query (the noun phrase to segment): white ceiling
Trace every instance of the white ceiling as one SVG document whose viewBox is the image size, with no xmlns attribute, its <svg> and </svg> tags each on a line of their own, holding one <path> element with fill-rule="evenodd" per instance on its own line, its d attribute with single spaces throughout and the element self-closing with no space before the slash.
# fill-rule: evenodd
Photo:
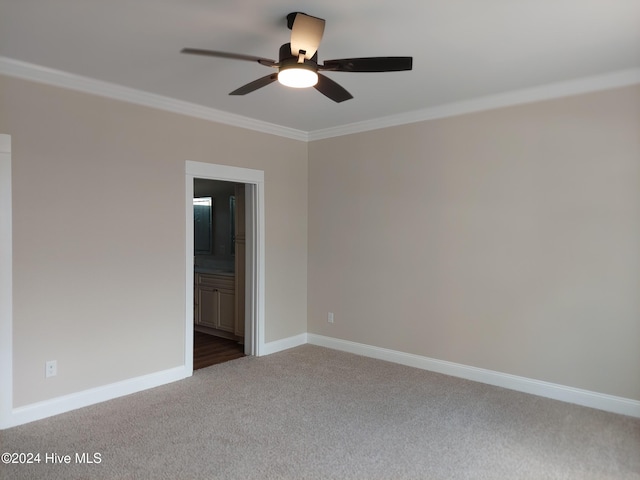
<svg viewBox="0 0 640 480">
<path fill-rule="evenodd" d="M 0 56 L 96 79 L 307 132 L 438 107 L 503 93 L 640 68 L 640 0 L 322 0 L 57 0 L 0 0 Z M 228 96 L 229 92 L 272 71 L 256 63 L 180 54 L 181 47 L 212 49 L 277 59 L 279 46 L 290 41 L 285 16 L 295 10 L 326 19 L 325 35 L 319 49 L 319 60 L 366 56 L 414 56 L 414 71 L 387 73 L 325 73 L 352 93 L 355 98 L 337 105 L 313 89 L 293 90 L 276 83 L 244 96 Z"/>
</svg>

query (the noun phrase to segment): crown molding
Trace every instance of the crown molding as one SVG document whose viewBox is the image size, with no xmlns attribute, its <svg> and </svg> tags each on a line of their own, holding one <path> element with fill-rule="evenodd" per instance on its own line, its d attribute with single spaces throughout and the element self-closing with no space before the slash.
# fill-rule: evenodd
<svg viewBox="0 0 640 480">
<path fill-rule="evenodd" d="M 308 141 L 308 133 L 304 131 L 290 128 L 195 104 L 103 81 L 0 56 L 0 74 L 10 76 L 114 99 L 206 120 L 297 140 Z"/>
<path fill-rule="evenodd" d="M 309 132 L 309 141 L 318 140 L 391 127 L 483 111 L 535 102 L 640 84 L 640 68 L 614 72 L 607 74 L 554 83 L 532 88 L 511 91 L 443 105 L 370 120 L 352 123 Z"/>
<path fill-rule="evenodd" d="M 119 100 L 228 125 L 306 142 L 431 120 L 564 97 L 633 85 L 640 84 L 640 68 L 629 69 L 601 75 L 554 83 L 532 88 L 511 91 L 409 112 L 331 127 L 308 132 L 257 120 L 204 106 L 61 71 L 0 56 L 0 74 L 6 75 Z"/>
</svg>

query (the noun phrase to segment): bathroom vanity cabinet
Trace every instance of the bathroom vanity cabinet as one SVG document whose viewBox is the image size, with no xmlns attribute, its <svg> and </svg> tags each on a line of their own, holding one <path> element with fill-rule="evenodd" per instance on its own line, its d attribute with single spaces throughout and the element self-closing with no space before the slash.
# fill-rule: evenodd
<svg viewBox="0 0 640 480">
<path fill-rule="evenodd" d="M 235 300 L 235 276 L 231 274 L 223 274 L 195 273 L 194 282 L 194 321 L 196 325 L 208 327 L 234 334 L 236 330 Z"/>
</svg>

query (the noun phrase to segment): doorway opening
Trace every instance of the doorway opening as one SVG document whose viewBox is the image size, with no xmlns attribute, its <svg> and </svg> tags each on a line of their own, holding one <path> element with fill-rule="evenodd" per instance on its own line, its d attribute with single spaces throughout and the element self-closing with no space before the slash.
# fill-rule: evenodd
<svg viewBox="0 0 640 480">
<path fill-rule="evenodd" d="M 229 337 L 236 342 L 241 336 L 244 343 L 244 354 L 260 356 L 264 346 L 264 171 L 187 161 L 186 166 L 186 282 L 185 365 L 191 373 L 194 367 L 194 317 L 199 323 L 199 329 Z M 206 185 L 210 181 L 222 188 L 234 188 L 234 195 L 201 195 L 198 185 Z M 232 229 L 230 222 L 216 232 L 215 215 L 218 210 L 222 221 L 227 223 L 234 214 L 237 219 Z M 202 222 L 195 230 L 194 203 L 197 203 Z M 237 273 L 245 285 L 236 286 Z M 194 198 L 204 198 L 210 199 L 194 202 Z M 244 198 L 243 206 L 238 197 Z M 219 210 L 213 208 L 219 202 Z M 239 241 L 244 233 L 244 242 Z M 238 318 L 236 311 L 242 313 Z"/>
<path fill-rule="evenodd" d="M 194 370 L 244 356 L 245 312 L 245 269 L 246 259 L 245 184 L 216 180 L 195 178 L 193 203 L 194 241 Z"/>
</svg>

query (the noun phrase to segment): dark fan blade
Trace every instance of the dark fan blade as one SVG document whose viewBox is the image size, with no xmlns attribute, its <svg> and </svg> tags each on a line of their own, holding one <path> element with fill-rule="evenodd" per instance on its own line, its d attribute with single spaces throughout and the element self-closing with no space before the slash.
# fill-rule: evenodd
<svg viewBox="0 0 640 480">
<path fill-rule="evenodd" d="M 321 74 L 318 74 L 318 83 L 313 87 L 317 90 L 332 100 L 338 103 L 351 99 L 353 96 L 341 86 L 329 78 Z"/>
<path fill-rule="evenodd" d="M 199 55 L 217 57 L 241 60 L 257 62 L 264 65 L 269 66 L 274 66 L 278 64 L 274 60 L 253 56 L 248 55 L 225 52 L 208 50 L 191 48 L 183 48 L 180 53 Z"/>
<path fill-rule="evenodd" d="M 278 74 L 275 73 L 262 77 L 239 88 L 230 93 L 229 95 L 244 95 L 252 92 L 269 84 L 273 82 L 277 79 L 277 75 Z"/>
<path fill-rule="evenodd" d="M 319 69 L 334 71 L 357 72 L 376 72 L 399 71 L 412 70 L 412 57 L 368 57 L 366 58 L 360 58 L 338 59 L 325 61 L 323 66 L 319 66 Z"/>
</svg>

